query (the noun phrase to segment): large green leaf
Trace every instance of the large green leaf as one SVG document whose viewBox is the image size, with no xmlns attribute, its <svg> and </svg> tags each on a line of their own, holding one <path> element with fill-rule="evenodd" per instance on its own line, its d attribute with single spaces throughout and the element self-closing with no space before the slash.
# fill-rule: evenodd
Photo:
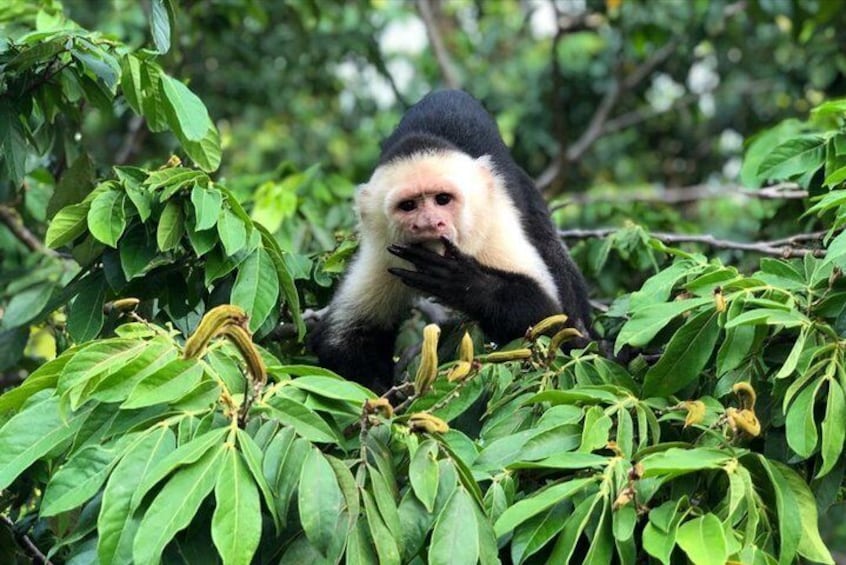
<svg viewBox="0 0 846 565">
<path fill-rule="evenodd" d="M 205 188 L 198 184 L 195 184 L 191 192 L 191 199 L 196 217 L 195 229 L 199 231 L 210 229 L 216 225 L 221 210 L 223 197 L 219 190 L 212 188 Z"/>
<path fill-rule="evenodd" d="M 51 516 L 80 507 L 89 499 L 95 495 L 105 481 L 115 459 L 120 454 L 116 446 L 106 447 L 99 445 L 88 445 L 76 453 L 64 464 L 57 471 L 51 478 L 44 493 L 40 511 L 41 516 Z"/>
<path fill-rule="evenodd" d="M 215 486 L 215 495 L 216 505 L 212 520 L 212 537 L 225 565 L 249 565 L 258 546 L 261 535 L 261 516 L 258 490 L 251 474 L 240 454 L 233 446 L 227 446 L 222 457 L 220 473 Z"/>
<path fill-rule="evenodd" d="M 65 207 L 58 212 L 49 223 L 45 238 L 45 244 L 49 247 L 54 249 L 63 246 L 72 242 L 86 231 L 88 225 L 87 218 L 91 203 L 85 202 Z"/>
<path fill-rule="evenodd" d="M 12 296 L 7 305 L 2 318 L 2 326 L 5 328 L 12 328 L 22 325 L 36 317 L 47 304 L 55 288 L 55 284 L 51 282 L 43 282 L 45 283 L 35 284 Z"/>
<path fill-rule="evenodd" d="M 203 374 L 203 367 L 196 359 L 175 359 L 154 373 L 143 379 L 137 384 L 121 407 L 123 409 L 133 409 L 175 401 L 181 398 L 199 384 Z"/>
<path fill-rule="evenodd" d="M 719 313 L 715 310 L 705 310 L 691 319 L 674 334 L 658 362 L 648 370 L 644 380 L 643 393 L 644 397 L 661 396 L 668 396 L 683 388 L 697 378 L 712 354 L 720 329 L 718 323 Z"/>
<path fill-rule="evenodd" d="M 157 228 L 157 244 L 160 250 L 164 252 L 170 251 L 179 247 L 181 239 L 185 231 L 185 226 L 181 202 L 169 199 L 161 215 Z"/>
<path fill-rule="evenodd" d="M 439 481 L 439 467 L 437 462 L 438 444 L 433 440 L 425 440 L 416 450 L 409 465 L 409 480 L 415 494 L 429 512 L 433 512 Z"/>
<path fill-rule="evenodd" d="M 167 482 L 144 513 L 133 543 L 133 557 L 137 563 L 158 563 L 164 549 L 176 533 L 185 528 L 194 518 L 201 504 L 215 486 L 220 469 L 225 447 L 221 445 L 215 449 L 209 450 L 196 462 L 181 468 Z"/>
<path fill-rule="evenodd" d="M 231 302 L 243 308 L 250 317 L 249 324 L 250 330 L 254 332 L 260 327 L 276 305 L 279 294 L 279 283 L 275 267 L 268 253 L 261 247 L 253 252 L 239 267 L 237 276 L 231 292 Z"/>
<path fill-rule="evenodd" d="M 817 477 L 827 475 L 838 461 L 843 450 L 846 439 L 846 397 L 839 381 L 832 379 L 828 381 L 828 392 L 825 415 L 822 424 L 822 435 L 821 452 L 823 464 L 817 473 Z"/>
<path fill-rule="evenodd" d="M 788 409 L 786 414 L 785 423 L 787 442 L 794 451 L 803 458 L 809 457 L 815 450 L 819 439 L 815 417 L 814 407 L 817 394 L 824 381 L 821 377 L 807 386 L 798 394 Z"/>
<path fill-rule="evenodd" d="M 708 513 L 703 516 L 684 522 L 678 529 L 676 537 L 677 543 L 685 552 L 690 560 L 696 565 L 723 565 L 729 556 L 725 534 L 720 519 L 712 513 Z"/>
<path fill-rule="evenodd" d="M 88 228 L 91 234 L 99 241 L 111 247 L 116 247 L 118 240 L 126 228 L 126 193 L 122 191 L 109 190 L 99 194 L 92 202 L 87 214 Z"/>
<path fill-rule="evenodd" d="M 480 555 L 480 546 L 479 531 L 474 508 L 474 500 L 464 488 L 459 486 L 452 495 L 435 523 L 429 548 L 429 557 L 428 564 L 433 565 L 476 564 Z"/>
<path fill-rule="evenodd" d="M 101 270 L 88 277 L 80 292 L 71 305 L 68 316 L 67 329 L 77 343 L 90 340 L 98 335 L 103 326 L 104 320 L 103 307 L 108 290 L 108 284 Z"/>
<path fill-rule="evenodd" d="M 34 462 L 71 439 L 88 415 L 87 411 L 76 412 L 70 415 L 64 414 L 59 409 L 60 398 L 51 395 L 51 391 L 43 391 L 33 396 L 25 409 L 12 417 L 0 429 L 0 489 L 4 489 Z"/>
<path fill-rule="evenodd" d="M 826 137 L 819 135 L 810 134 L 791 138 L 772 149 L 761 163 L 757 171 L 758 180 L 783 180 L 810 173 L 817 170 L 824 164 Z"/>
<path fill-rule="evenodd" d="M 165 109 L 167 113 L 169 125 L 174 132 L 178 132 L 187 139 L 194 142 L 202 140 L 209 128 L 213 126 L 207 110 L 201 99 L 180 81 L 166 75 L 162 74 L 160 78 L 162 91 L 166 102 Z"/>
<path fill-rule="evenodd" d="M 713 301 L 710 297 L 682 300 L 645 306 L 634 311 L 630 320 L 626 322 L 620 331 L 615 344 L 615 351 L 619 351 L 625 344 L 640 347 L 647 345 L 657 333 L 676 317 L 685 312 Z"/>
<path fill-rule="evenodd" d="M 128 563 L 132 557 L 132 543 L 139 521 L 131 512 L 131 500 L 133 492 L 156 462 L 172 452 L 175 446 L 175 436 L 168 427 L 158 426 L 153 428 L 124 455 L 110 476 L 104 490 L 97 523 L 97 556 L 103 565 Z"/>
<path fill-rule="evenodd" d="M 537 492 L 506 509 L 493 526 L 498 539 L 525 521 L 548 509 L 564 500 L 568 499 L 595 481 L 591 478 L 574 479 L 554 485 Z"/>
<path fill-rule="evenodd" d="M 324 555 L 329 555 L 335 540 L 339 517 L 344 507 L 344 499 L 335 474 L 330 464 L 319 450 L 313 447 L 304 461 L 299 479 L 298 496 L 298 505 L 301 523 L 308 540 Z"/>
</svg>

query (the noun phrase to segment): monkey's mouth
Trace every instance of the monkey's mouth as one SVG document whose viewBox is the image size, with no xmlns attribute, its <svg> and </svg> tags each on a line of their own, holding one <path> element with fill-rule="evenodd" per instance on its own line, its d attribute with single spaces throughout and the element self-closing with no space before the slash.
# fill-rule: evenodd
<svg viewBox="0 0 846 565">
<path fill-rule="evenodd" d="M 402 245 L 419 246 L 434 252 L 442 256 L 446 254 L 446 247 L 439 237 L 426 237 L 424 238 L 403 238 Z"/>
</svg>

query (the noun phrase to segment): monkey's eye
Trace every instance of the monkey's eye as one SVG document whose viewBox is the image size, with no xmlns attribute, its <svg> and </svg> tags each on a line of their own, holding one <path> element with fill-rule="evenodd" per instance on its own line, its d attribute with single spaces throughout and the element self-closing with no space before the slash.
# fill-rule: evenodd
<svg viewBox="0 0 846 565">
<path fill-rule="evenodd" d="M 436 195 L 435 200 L 436 203 L 441 206 L 447 205 L 453 198 L 451 194 L 445 193 L 440 193 Z"/>
<path fill-rule="evenodd" d="M 406 200 L 398 203 L 398 208 L 403 211 L 408 212 L 414 210 L 416 207 L 416 202 L 413 200 Z"/>
</svg>

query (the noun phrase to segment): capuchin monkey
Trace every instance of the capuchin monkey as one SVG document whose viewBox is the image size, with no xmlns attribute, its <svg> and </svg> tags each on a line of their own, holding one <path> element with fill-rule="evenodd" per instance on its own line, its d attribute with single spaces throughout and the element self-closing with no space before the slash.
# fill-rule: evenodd
<svg viewBox="0 0 846 565">
<path fill-rule="evenodd" d="M 476 99 L 463 91 L 447 90 L 431 93 L 407 111 L 394 132 L 383 142 L 380 160 L 369 181 L 357 189 L 356 206 L 359 218 L 360 247 L 323 319 L 310 338 L 310 346 L 324 366 L 382 393 L 393 385 L 394 344 L 398 329 L 416 298 L 430 297 L 476 321 L 488 338 L 501 344 L 524 335 L 527 329 L 545 317 L 562 312 L 569 316 L 569 324 L 586 334 L 590 313 L 585 282 L 557 234 L 544 200 L 528 175 L 514 162 L 493 120 Z"/>
</svg>

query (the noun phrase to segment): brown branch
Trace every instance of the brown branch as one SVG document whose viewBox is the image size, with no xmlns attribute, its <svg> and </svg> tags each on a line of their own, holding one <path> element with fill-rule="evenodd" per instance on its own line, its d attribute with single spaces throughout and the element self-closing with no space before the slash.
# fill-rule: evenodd
<svg viewBox="0 0 846 565">
<path fill-rule="evenodd" d="M 571 163 L 579 160 L 598 139 L 607 133 L 606 126 L 612 111 L 619 99 L 628 91 L 633 89 L 639 84 L 674 53 L 679 44 L 679 38 L 673 38 L 650 55 L 645 61 L 624 77 L 618 77 L 613 80 L 594 113 L 586 129 L 578 139 L 557 155 L 549 165 L 536 179 L 536 184 L 540 190 L 544 190 L 552 184 L 559 174 L 564 163 Z"/>
<path fill-rule="evenodd" d="M 17 542 L 26 553 L 27 553 L 34 563 L 38 563 L 44 565 L 52 565 L 52 562 L 40 550 L 30 538 L 26 534 L 17 532 L 15 527 L 15 523 L 8 517 L 4 515 L 0 515 L 0 520 L 9 528 Z"/>
<path fill-rule="evenodd" d="M 595 195 L 588 193 L 581 193 L 568 195 L 567 201 L 551 208 L 553 211 L 571 204 L 587 205 L 597 203 L 648 203 L 681 204 L 697 202 L 703 200 L 727 198 L 771 200 L 791 200 L 808 198 L 809 193 L 794 183 L 785 182 L 755 190 L 749 190 L 739 185 L 716 186 L 704 184 L 681 187 L 657 189 L 653 191 L 619 191 L 613 194 L 603 195 Z"/>
<path fill-rule="evenodd" d="M 812 241 L 821 239 L 826 232 L 819 232 L 808 234 L 799 234 L 786 238 L 770 241 L 748 242 L 741 242 L 718 239 L 709 234 L 695 235 L 655 232 L 649 232 L 649 236 L 654 238 L 666 244 L 687 243 L 698 243 L 720 249 L 731 249 L 761 253 L 761 254 L 786 258 L 793 257 L 802 257 L 808 254 L 816 256 L 822 256 L 826 253 L 824 249 L 798 248 L 793 244 L 805 241 Z M 559 230 L 559 236 L 565 239 L 582 239 L 603 238 L 618 231 L 617 227 L 588 230 L 581 229 Z"/>
<path fill-rule="evenodd" d="M 436 13 L 440 10 L 435 0 L 417 0 L 416 5 L 421 18 L 424 24 L 438 65 L 445 83 L 450 88 L 460 88 L 461 82 L 458 77 L 457 69 L 448 50 L 445 45 Z"/>
<path fill-rule="evenodd" d="M 0 205 L 0 223 L 4 224 L 14 236 L 26 246 L 31 251 L 40 253 L 51 256 L 56 256 L 56 252 L 45 247 L 41 241 L 25 226 L 16 210 L 4 205 Z"/>
</svg>

